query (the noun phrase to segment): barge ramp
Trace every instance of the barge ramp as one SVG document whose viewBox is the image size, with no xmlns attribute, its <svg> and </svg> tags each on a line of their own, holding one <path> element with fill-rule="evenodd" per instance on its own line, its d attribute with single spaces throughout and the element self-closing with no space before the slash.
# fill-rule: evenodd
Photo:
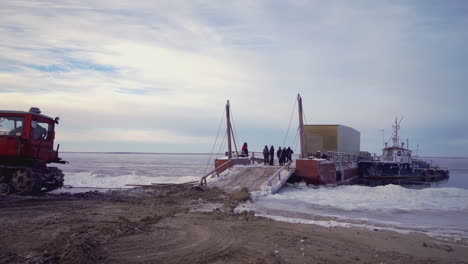
<svg viewBox="0 0 468 264">
<path fill-rule="evenodd" d="M 265 192 L 276 193 L 295 172 L 295 168 L 291 167 L 289 163 L 281 167 L 279 166 L 249 166 L 237 165 L 227 169 L 224 173 L 220 174 L 215 173 L 216 171 L 204 177 L 207 180 L 202 179 L 201 185 L 206 185 L 212 187 L 218 187 L 229 193 L 233 193 L 245 187 L 251 192 Z"/>
</svg>

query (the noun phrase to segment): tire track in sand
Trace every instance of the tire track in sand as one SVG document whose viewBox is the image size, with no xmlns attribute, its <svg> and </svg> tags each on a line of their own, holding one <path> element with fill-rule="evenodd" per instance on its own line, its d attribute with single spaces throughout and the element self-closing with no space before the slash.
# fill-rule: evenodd
<svg viewBox="0 0 468 264">
<path fill-rule="evenodd" d="M 236 232 L 237 224 L 230 222 L 218 221 L 212 222 L 213 224 L 208 223 L 205 215 L 184 217 L 183 221 L 172 222 L 170 217 L 156 225 L 151 233 L 141 233 L 117 238 L 106 245 L 106 250 L 108 254 L 107 263 L 205 263 L 217 260 L 221 261 L 241 250 L 243 246 L 239 237 L 239 232 Z"/>
</svg>

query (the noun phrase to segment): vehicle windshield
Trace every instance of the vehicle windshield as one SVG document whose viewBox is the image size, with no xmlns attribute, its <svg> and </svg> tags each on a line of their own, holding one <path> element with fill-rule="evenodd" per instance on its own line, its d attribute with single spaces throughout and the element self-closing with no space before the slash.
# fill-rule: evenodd
<svg viewBox="0 0 468 264">
<path fill-rule="evenodd" d="M 12 116 L 1 116 L 0 114 L 0 136 L 8 135 L 13 136 L 20 136 L 24 133 L 23 132 L 24 117 Z"/>
</svg>

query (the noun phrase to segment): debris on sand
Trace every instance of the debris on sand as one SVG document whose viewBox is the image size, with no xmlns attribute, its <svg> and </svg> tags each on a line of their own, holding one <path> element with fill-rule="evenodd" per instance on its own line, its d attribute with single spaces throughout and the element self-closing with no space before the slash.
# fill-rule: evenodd
<svg viewBox="0 0 468 264">
<path fill-rule="evenodd" d="M 245 186 L 238 191 L 234 193 L 227 199 L 226 200 L 224 204 L 224 208 L 229 212 L 233 212 L 234 208 L 236 208 L 238 204 L 244 202 L 251 201 L 251 195 L 249 191 Z"/>
</svg>

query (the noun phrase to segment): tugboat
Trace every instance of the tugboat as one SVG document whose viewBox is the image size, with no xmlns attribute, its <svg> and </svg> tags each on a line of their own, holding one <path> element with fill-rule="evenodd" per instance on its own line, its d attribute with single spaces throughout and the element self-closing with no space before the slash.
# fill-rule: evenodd
<svg viewBox="0 0 468 264">
<path fill-rule="evenodd" d="M 412 151 L 405 147 L 405 143 L 400 141 L 399 134 L 401 119 L 396 118 L 394 126 L 392 124 L 393 130 L 392 141 L 394 145 L 390 146 L 386 142 L 381 155 L 382 156 L 374 158 L 363 158 L 358 162 L 358 166 L 360 177 L 365 180 L 380 180 L 384 181 L 401 180 L 410 180 L 428 182 L 444 180 L 449 178 L 449 171 L 432 165 L 421 159 L 412 158 Z"/>
</svg>

